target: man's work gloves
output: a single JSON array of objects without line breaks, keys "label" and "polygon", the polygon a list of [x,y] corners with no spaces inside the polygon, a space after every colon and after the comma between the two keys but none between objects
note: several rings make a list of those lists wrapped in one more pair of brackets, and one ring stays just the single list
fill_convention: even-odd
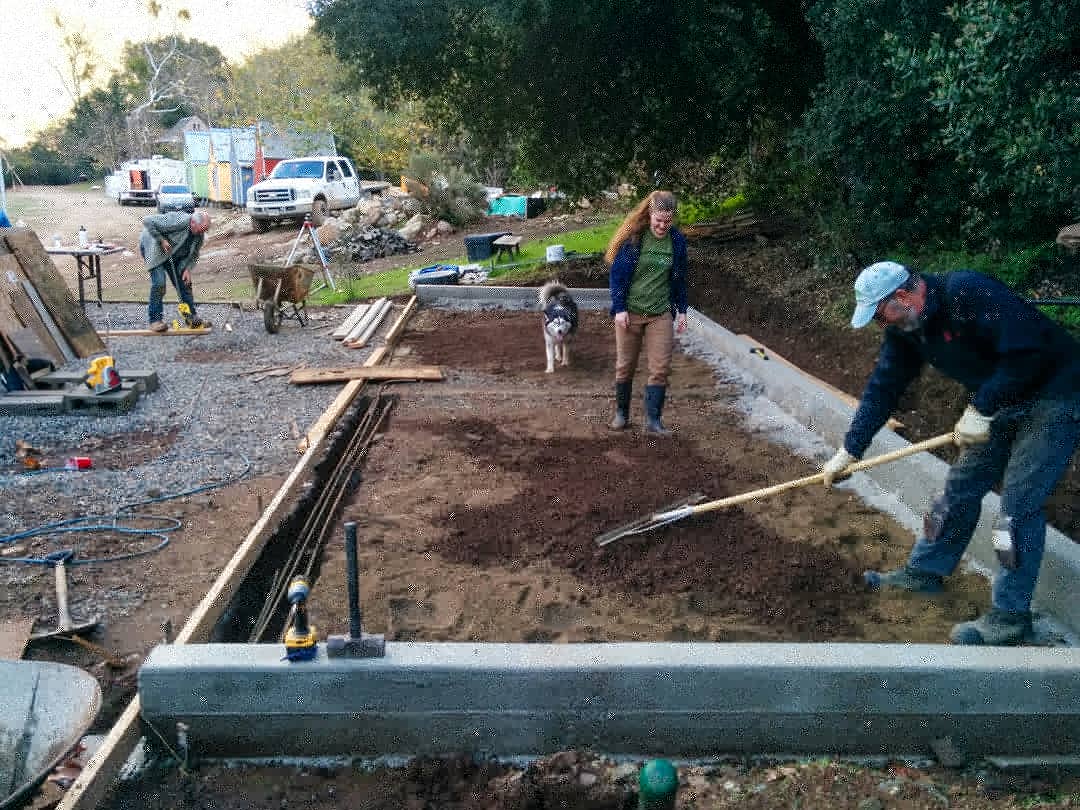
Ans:
[{"label": "man's work gloves", "polygon": [[954,440],[957,445],[962,448],[985,443],[989,440],[992,417],[985,416],[977,411],[974,406],[968,405],[954,428]]},{"label": "man's work gloves", "polygon": [[847,475],[842,474],[844,470],[859,459],[849,453],[844,448],[840,448],[832,458],[823,465],[822,470],[824,477],[824,485],[829,488],[837,481],[843,480]]}]

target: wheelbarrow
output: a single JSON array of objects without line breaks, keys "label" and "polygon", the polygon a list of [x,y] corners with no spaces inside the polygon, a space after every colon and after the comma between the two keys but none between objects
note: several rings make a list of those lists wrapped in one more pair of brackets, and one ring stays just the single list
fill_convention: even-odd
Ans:
[{"label": "wheelbarrow", "polygon": [[302,326],[307,326],[308,318],[305,311],[305,301],[311,287],[311,283],[317,268],[307,264],[279,265],[249,264],[249,270],[255,291],[255,299],[257,307],[262,310],[265,328],[271,334],[277,333],[284,318],[295,319]]}]

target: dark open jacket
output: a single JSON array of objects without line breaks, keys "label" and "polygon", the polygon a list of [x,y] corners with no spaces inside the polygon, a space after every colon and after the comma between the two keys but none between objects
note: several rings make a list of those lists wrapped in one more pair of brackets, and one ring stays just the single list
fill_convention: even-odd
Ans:
[{"label": "dark open jacket", "polygon": [[[640,255],[640,238],[631,238],[626,240],[618,251],[610,269],[610,288],[612,304],[611,315],[627,310],[627,296]],[[669,231],[672,242],[672,267],[670,275],[669,294],[672,315],[687,312],[687,287],[688,263],[686,238],[677,228],[673,227]]]},{"label": "dark open jacket", "polygon": [[927,287],[925,321],[920,329],[909,333],[887,327],[879,355],[844,442],[845,450],[859,458],[893,411],[901,395],[920,372],[925,362],[964,385],[970,393],[970,402],[980,413],[991,417],[1003,408],[1018,405],[1037,398],[1071,397],[1080,392],[1080,346],[1063,329],[996,280],[972,271],[957,271],[942,275],[924,275]]}]

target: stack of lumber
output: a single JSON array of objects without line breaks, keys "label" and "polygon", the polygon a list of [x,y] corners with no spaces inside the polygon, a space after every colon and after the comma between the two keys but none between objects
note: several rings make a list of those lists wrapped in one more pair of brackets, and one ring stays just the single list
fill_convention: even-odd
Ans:
[{"label": "stack of lumber", "polygon": [[733,241],[750,238],[760,235],[769,235],[778,231],[777,224],[748,211],[743,211],[721,219],[700,222],[680,227],[684,234],[691,239],[706,238],[716,241]]}]

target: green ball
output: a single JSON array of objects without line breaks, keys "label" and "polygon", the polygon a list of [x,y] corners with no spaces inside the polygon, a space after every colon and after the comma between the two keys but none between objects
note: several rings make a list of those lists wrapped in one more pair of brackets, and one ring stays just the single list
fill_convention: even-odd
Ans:
[{"label": "green ball", "polygon": [[655,759],[647,762],[643,765],[639,774],[639,810],[669,810],[674,807],[678,784],[678,776],[676,768],[669,761],[662,759]]}]

